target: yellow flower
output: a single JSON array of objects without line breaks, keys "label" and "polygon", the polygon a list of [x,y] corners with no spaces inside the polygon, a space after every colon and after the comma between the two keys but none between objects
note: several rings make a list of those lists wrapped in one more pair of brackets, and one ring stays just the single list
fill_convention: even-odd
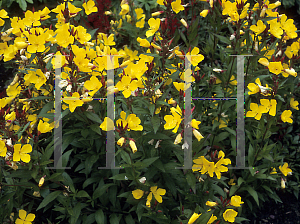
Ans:
[{"label": "yellow flower", "polygon": [[267,67],[269,66],[269,62],[268,59],[264,58],[260,58],[258,61],[259,63]]},{"label": "yellow flower", "polygon": [[213,177],[214,169],[215,171],[215,166],[214,162],[209,162],[204,156],[203,161],[203,166],[201,170],[201,174],[206,174],[204,173],[209,172],[207,173],[211,176],[209,177]]},{"label": "yellow flower", "polygon": [[129,8],[130,9],[128,4],[122,4],[121,6],[121,10],[119,14],[119,15],[123,16],[121,15],[125,15],[129,12]]},{"label": "yellow flower", "polygon": [[277,75],[281,73],[283,69],[283,67],[281,63],[282,62],[270,62],[268,67],[270,72],[271,72]]},{"label": "yellow flower", "polygon": [[172,115],[165,115],[164,118],[165,122],[166,120],[166,125],[165,123],[164,128],[165,130],[174,129],[172,132],[175,133],[177,133],[177,131],[181,122],[183,119],[181,118],[182,114],[182,112],[178,104],[176,108],[173,107],[169,110],[171,110]]},{"label": "yellow flower", "polygon": [[229,180],[228,184],[234,186],[232,185],[236,185],[236,183],[234,183],[234,179],[230,179],[230,182]]},{"label": "yellow flower", "polygon": [[221,172],[227,172],[228,170],[228,168],[222,165],[226,165],[231,164],[231,163],[230,159],[224,159],[224,157],[222,157],[215,165],[214,172],[215,172],[218,179],[222,178],[221,177]]},{"label": "yellow flower", "polygon": [[124,136],[123,138],[122,136],[117,142],[118,145],[121,146],[124,144],[125,140]]},{"label": "yellow flower", "polygon": [[17,224],[31,224],[32,222],[32,220],[33,222],[35,218],[35,214],[29,213],[27,216],[27,212],[25,210],[21,209],[20,211],[19,209],[19,218],[17,218],[16,223]]},{"label": "yellow flower", "polygon": [[102,87],[102,84],[97,77],[93,76],[89,79],[91,80],[87,80],[84,84],[84,87],[89,90],[92,91],[88,93],[92,98],[96,92]]},{"label": "yellow flower", "polygon": [[298,105],[299,104],[298,101],[294,100],[294,98],[291,98],[290,102],[290,106],[294,109],[299,110]]},{"label": "yellow flower", "polygon": [[262,113],[266,113],[268,109],[263,106],[257,106],[259,105],[255,103],[251,103],[250,106],[251,111],[247,111],[246,117],[253,117],[257,120],[260,120],[262,115]]},{"label": "yellow flower", "polygon": [[241,204],[245,203],[241,201],[241,197],[239,196],[233,196],[232,195],[230,204],[233,206],[237,207],[241,207]]},{"label": "yellow flower", "polygon": [[[99,33],[97,37],[100,41],[102,43],[106,46],[113,46],[117,43],[114,42],[114,34],[110,34],[107,38],[107,35],[103,33]],[[106,60],[106,57],[105,58]]]},{"label": "yellow flower", "polygon": [[198,129],[199,129],[198,125],[201,124],[201,121],[198,121],[194,119],[192,119],[191,124],[192,127]]},{"label": "yellow flower", "polygon": [[153,194],[156,200],[160,203],[162,203],[162,199],[161,195],[165,195],[166,191],[165,189],[159,188],[157,190],[157,186],[154,186],[150,188],[150,190]]},{"label": "yellow flower", "polygon": [[[198,47],[194,47],[192,51],[187,53],[186,55],[191,55],[191,63],[193,66],[197,66],[203,59],[204,61],[204,56],[201,54],[199,54],[199,49]],[[188,58],[187,56],[188,60],[190,60],[189,56]]]},{"label": "yellow flower", "polygon": [[139,21],[136,22],[136,27],[141,28],[143,28],[145,23],[145,14],[143,14],[143,9],[141,8],[136,8],[135,10],[137,17],[135,18]]},{"label": "yellow flower", "polygon": [[132,139],[131,141],[130,139],[129,144],[131,148],[133,153],[135,153],[137,150],[137,148],[135,143]]},{"label": "yellow flower", "polygon": [[235,221],[235,217],[237,216],[238,212],[234,211],[236,210],[231,209],[227,209],[223,214],[223,216],[224,220],[232,223]]},{"label": "yellow flower", "polygon": [[14,147],[13,161],[18,161],[22,160],[23,162],[28,163],[30,160],[30,155],[27,153],[30,153],[32,150],[32,146],[29,144],[23,145],[21,149],[21,144],[15,144]]},{"label": "yellow flower", "polygon": [[46,133],[51,131],[54,127],[54,122],[51,124],[48,123],[41,120],[40,119],[38,126],[38,131],[42,133]]},{"label": "yellow flower", "polygon": [[98,12],[98,8],[96,7],[94,2],[93,0],[89,0],[87,3],[83,3],[82,5],[85,10],[85,12],[88,16],[89,15],[94,12]]},{"label": "yellow flower", "polygon": [[135,189],[137,190],[132,191],[132,194],[135,199],[139,199],[144,195],[144,191],[139,189]]},{"label": "yellow flower", "polygon": [[287,176],[287,174],[292,172],[293,171],[289,168],[288,167],[288,163],[284,163],[284,165],[283,166],[279,166],[280,171],[285,175],[283,176]]},{"label": "yellow flower", "polygon": [[206,203],[207,206],[212,207],[219,205],[217,204],[219,203],[208,201]]},{"label": "yellow flower", "polygon": [[184,10],[184,8],[181,4],[181,0],[177,0],[171,3],[172,10],[177,14],[178,12],[179,14],[179,12]]},{"label": "yellow flower", "polygon": [[69,105],[69,108],[72,113],[73,113],[76,108],[76,107],[81,106],[83,105],[83,101],[81,99],[80,101],[80,96],[78,92],[76,92],[72,94],[72,97],[68,97],[64,98],[64,100],[63,101]]},{"label": "yellow flower", "polygon": [[281,115],[281,120],[284,122],[294,123],[293,122],[292,118],[291,120],[292,115],[292,111],[290,110],[284,110],[282,114]]},{"label": "yellow flower", "polygon": [[277,174],[276,169],[277,168],[270,167],[273,168],[270,174]]},{"label": "yellow flower", "polygon": [[260,101],[261,105],[267,109],[267,112],[265,112],[266,114],[269,110],[269,114],[272,116],[275,116],[276,114],[276,107],[277,103],[275,99],[267,100],[269,99],[260,99]]},{"label": "yellow flower", "polygon": [[114,123],[110,118],[106,117],[105,117],[103,122],[100,126],[100,128],[104,131],[109,131],[114,130]]},{"label": "yellow flower", "polygon": [[201,170],[203,167],[203,160],[206,158],[203,156],[199,157],[198,158],[193,160],[194,164],[195,163],[192,168],[193,172]]},{"label": "yellow flower", "polygon": [[0,26],[3,26],[5,22],[5,21],[1,19],[2,18],[9,18],[9,16],[7,16],[7,12],[3,9],[0,11]]},{"label": "yellow flower", "polygon": [[257,25],[252,25],[250,26],[250,30],[252,30],[257,35],[261,34],[266,28],[266,25],[261,21],[263,20],[258,20]]},{"label": "yellow flower", "polygon": [[193,213],[193,214],[190,218],[188,222],[188,224],[192,224],[199,218],[201,214]]},{"label": "yellow flower", "polygon": [[217,217],[212,214],[212,215],[207,223],[207,224],[211,224],[212,223],[216,220],[217,220]]},{"label": "yellow flower", "polygon": [[279,39],[281,39],[281,37],[283,33],[283,31],[281,27],[281,24],[274,19],[275,20],[271,20],[267,22],[270,24],[270,28],[269,31],[272,35]]},{"label": "yellow flower", "polygon": [[0,140],[0,156],[5,157],[7,152],[7,148],[5,142],[2,140]]},{"label": "yellow flower", "polygon": [[148,39],[143,39],[139,37],[138,36],[137,40],[140,44],[140,46],[148,48],[149,46],[150,48],[150,43],[146,40]]},{"label": "yellow flower", "polygon": [[120,90],[126,99],[127,98],[131,95],[131,92],[137,89],[137,80],[135,80],[131,81],[131,77],[129,76],[124,75],[121,80],[117,83],[115,87],[118,88],[119,92]]},{"label": "yellow flower", "polygon": [[21,85],[20,87],[18,82],[13,85],[9,85],[6,90],[7,96],[10,97],[16,97],[21,91]]},{"label": "yellow flower", "polygon": [[146,36],[148,37],[153,36],[158,29],[159,29],[160,25],[160,20],[159,18],[155,19],[154,18],[150,18],[148,21],[148,23],[150,27],[150,29],[146,32]]}]

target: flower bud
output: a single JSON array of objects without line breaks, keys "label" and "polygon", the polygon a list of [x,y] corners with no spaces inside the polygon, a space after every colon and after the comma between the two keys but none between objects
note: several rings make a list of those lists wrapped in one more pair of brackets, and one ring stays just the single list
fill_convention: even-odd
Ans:
[{"label": "flower bud", "polygon": [[174,142],[175,145],[179,144],[181,142],[182,138],[181,134],[178,134]]},{"label": "flower bud", "polygon": [[152,17],[158,16],[164,12],[162,11],[158,11],[151,14]]},{"label": "flower bud", "polygon": [[146,180],[146,177],[143,177],[139,179],[140,182],[144,184]]},{"label": "flower bud", "polygon": [[285,181],[282,177],[281,179],[281,188],[284,189],[285,189]]},{"label": "flower bud", "polygon": [[137,150],[137,148],[135,143],[132,139],[131,141],[130,139],[129,144],[131,148],[133,153],[135,153]]},{"label": "flower bud", "polygon": [[267,9],[268,8],[264,7],[263,8],[260,14],[260,17],[264,17],[265,14]]},{"label": "flower bud", "polygon": [[200,14],[200,16],[205,17],[206,17],[209,12],[209,10],[203,10]]},{"label": "flower bud", "polygon": [[180,21],[187,29],[188,27],[188,26],[187,22],[183,19],[181,19]]},{"label": "flower bud", "polygon": [[45,179],[43,178],[46,176],[42,176],[44,177],[40,178],[38,186],[41,187],[44,183]]},{"label": "flower bud", "polygon": [[152,46],[156,49],[160,51],[162,50],[161,47],[153,43],[151,43],[151,47]]},{"label": "flower bud", "polygon": [[121,146],[124,144],[125,140],[124,136],[123,138],[122,136],[117,142],[118,145]]},{"label": "flower bud", "polygon": [[284,71],[290,75],[294,76],[295,78],[297,76],[297,72],[294,72],[296,71],[292,68],[293,69],[284,69]]},{"label": "flower bud", "polygon": [[108,15],[112,15],[112,12],[110,11],[105,11],[105,13],[103,14]]},{"label": "flower bud", "polygon": [[201,134],[200,132],[193,128],[193,133],[194,135],[197,139],[199,141],[203,138],[204,138]]},{"label": "flower bud", "polygon": [[235,39],[235,35],[232,34],[230,37],[230,40],[234,40]]}]

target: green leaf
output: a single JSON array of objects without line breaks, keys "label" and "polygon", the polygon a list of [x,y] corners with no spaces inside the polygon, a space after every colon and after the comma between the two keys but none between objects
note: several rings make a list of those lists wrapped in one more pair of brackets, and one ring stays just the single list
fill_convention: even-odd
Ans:
[{"label": "green leaf", "polygon": [[31,0],[26,0],[28,3],[33,4],[33,1]]},{"label": "green leaf", "polygon": [[25,11],[26,11],[27,5],[26,1],[24,0],[16,0],[16,1],[19,5],[22,10]]},{"label": "green leaf", "polygon": [[241,186],[242,183],[246,183],[246,181],[241,177],[239,177],[237,183],[238,181],[238,186]]},{"label": "green leaf", "polygon": [[251,187],[250,186],[246,186],[245,188],[254,199],[256,202],[259,207],[259,201],[257,192]]},{"label": "green leaf", "polygon": [[146,159],[141,162],[140,161],[135,163],[134,164],[135,167],[142,169],[148,167],[155,161],[160,157],[154,157],[152,158]]},{"label": "green leaf", "polygon": [[153,126],[154,133],[155,135],[160,126],[160,118],[158,116],[154,116],[151,118],[151,122]]},{"label": "green leaf", "polygon": [[97,114],[94,113],[89,111],[85,111],[84,114],[87,118],[91,120],[100,124],[102,123],[101,119],[100,118]]},{"label": "green leaf", "polygon": [[252,167],[254,162],[255,157],[254,159],[254,153],[255,153],[253,148],[251,144],[249,145],[248,160],[249,167]]},{"label": "green leaf", "polygon": [[109,184],[105,184],[101,186],[97,186],[99,187],[94,191],[93,195],[93,199],[95,199],[100,197],[106,192],[106,188],[107,189],[111,186],[116,185],[112,183]]},{"label": "green leaf", "polygon": [[70,186],[70,190],[74,193],[75,193],[75,189],[73,183],[73,181],[69,175],[65,172],[64,173],[63,171],[62,176],[64,179],[64,181],[63,181],[66,186]]},{"label": "green leaf", "polygon": [[73,214],[75,215],[71,216],[71,224],[75,224],[77,221],[81,213],[81,203],[79,203],[81,202],[77,203],[73,209]]},{"label": "green leaf", "polygon": [[155,108],[155,104],[150,104],[149,109],[151,117],[152,116],[154,115]]},{"label": "green leaf", "polygon": [[126,224],[135,224],[135,222],[131,215],[130,214],[125,217]]},{"label": "green leaf", "polygon": [[186,46],[188,46],[187,40],[185,34],[184,36],[183,32],[178,29],[178,31],[183,41],[185,42]]},{"label": "green leaf", "polygon": [[62,191],[55,191],[51,193],[45,198],[44,199],[41,203],[36,210],[38,210],[46,206],[51,202],[56,199],[61,192]]},{"label": "green leaf", "polygon": [[196,221],[197,224],[209,223],[208,222],[209,220],[213,212],[214,211],[210,211],[210,212],[200,215],[200,216]]},{"label": "green leaf", "polygon": [[117,174],[112,177],[108,178],[110,179],[121,180],[125,180],[126,173],[121,173],[123,174]]},{"label": "green leaf", "polygon": [[119,220],[116,214],[114,213],[113,213],[110,218],[110,223],[113,224],[119,224]]},{"label": "green leaf", "polygon": [[[93,38],[93,37],[99,28],[97,28],[92,30],[88,33],[92,36],[90,37]],[[80,1],[78,1],[80,5],[77,7],[82,6],[82,2]]]},{"label": "green leaf", "polygon": [[235,193],[239,187],[240,186],[234,185],[232,186],[231,187],[229,193],[229,195],[230,197],[235,194]]},{"label": "green leaf", "polygon": [[194,193],[195,193],[196,189],[195,190],[196,183],[196,179],[194,175],[195,174],[193,174],[189,172],[189,173],[186,174],[186,179],[189,186],[190,186]]},{"label": "green leaf", "polygon": [[100,209],[98,209],[95,214],[95,219],[97,223],[98,224],[104,224],[105,222],[105,216],[102,210]]},{"label": "green leaf", "polygon": [[91,130],[102,136],[101,129],[100,131],[100,126],[97,124],[94,124],[90,125]]},{"label": "green leaf", "polygon": [[228,45],[231,45],[231,41],[227,38],[223,36],[219,35],[213,33],[214,36],[218,37],[220,41]]},{"label": "green leaf", "polygon": [[82,190],[81,189],[78,193],[77,192],[75,196],[78,197],[88,197],[89,198],[90,197],[86,191]]}]

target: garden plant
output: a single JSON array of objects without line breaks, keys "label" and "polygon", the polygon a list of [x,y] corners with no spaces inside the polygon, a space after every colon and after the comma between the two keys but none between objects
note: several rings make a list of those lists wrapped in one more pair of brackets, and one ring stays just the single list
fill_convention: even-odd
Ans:
[{"label": "garden plant", "polygon": [[[109,10],[103,12],[105,29],[91,29],[87,22],[95,23],[95,17],[90,16],[98,12],[97,3],[92,0],[84,1],[68,0],[57,4],[54,9],[27,10],[22,17],[11,17],[4,9],[0,10],[1,39],[0,44],[0,54],[4,64],[14,65],[18,68],[0,100],[0,223],[34,223],[109,224],[158,223],[162,224],[223,223],[246,223],[248,216],[269,201],[282,202],[276,193],[280,190],[292,192],[298,199],[299,189],[299,113],[298,103],[299,95],[300,41],[294,21],[283,14],[278,13],[281,2],[235,0],[174,0],[131,0],[113,1]],[[238,124],[243,124],[243,131],[239,130]],[[62,143],[57,151],[57,141]],[[242,110],[242,116],[236,116]],[[112,148],[116,153],[110,154]]]}]

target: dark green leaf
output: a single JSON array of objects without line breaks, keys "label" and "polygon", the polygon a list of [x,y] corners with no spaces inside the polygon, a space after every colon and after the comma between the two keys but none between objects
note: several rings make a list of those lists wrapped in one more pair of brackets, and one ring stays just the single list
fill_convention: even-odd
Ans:
[{"label": "dark green leaf", "polygon": [[41,203],[36,210],[38,210],[46,206],[51,202],[57,198],[57,196],[62,192],[60,191],[55,191],[51,193],[45,198],[44,199]]}]

